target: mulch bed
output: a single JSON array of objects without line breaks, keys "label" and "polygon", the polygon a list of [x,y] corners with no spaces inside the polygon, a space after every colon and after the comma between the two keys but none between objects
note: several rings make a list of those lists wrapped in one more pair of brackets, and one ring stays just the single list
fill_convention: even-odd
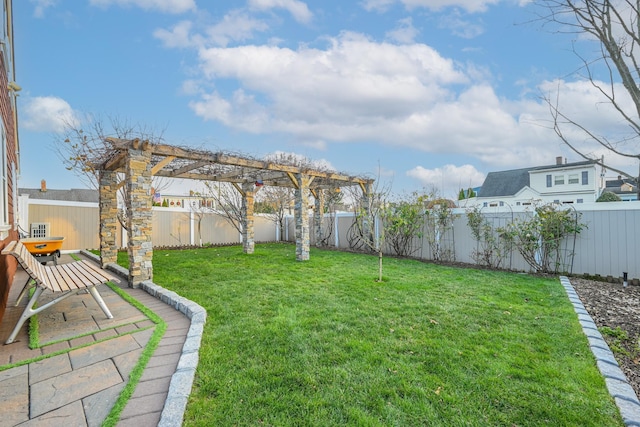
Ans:
[{"label": "mulch bed", "polygon": [[636,393],[640,397],[640,349],[639,345],[640,331],[640,286],[630,284],[625,288],[622,284],[602,282],[576,278],[570,278],[570,281],[583,304],[593,319],[611,349],[622,370]]}]

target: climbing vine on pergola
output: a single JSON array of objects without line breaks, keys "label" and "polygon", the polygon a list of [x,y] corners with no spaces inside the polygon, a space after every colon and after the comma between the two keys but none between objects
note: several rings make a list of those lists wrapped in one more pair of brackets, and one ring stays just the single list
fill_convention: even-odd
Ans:
[{"label": "climbing vine on pergola", "polygon": [[118,220],[117,191],[121,186],[125,186],[126,227],[128,231],[129,277],[129,286],[136,287],[145,281],[152,279],[152,176],[232,183],[243,197],[242,238],[244,253],[252,253],[254,249],[253,210],[255,194],[262,185],[295,188],[296,258],[301,261],[309,259],[310,230],[307,215],[310,195],[314,197],[314,220],[319,224],[323,214],[324,192],[347,186],[360,186],[364,197],[368,197],[374,180],[308,167],[255,159],[221,152],[215,152],[153,143],[149,141],[108,138],[106,146],[110,147],[93,166],[99,173],[100,217],[100,244],[101,262],[103,266],[117,261],[116,233]]}]

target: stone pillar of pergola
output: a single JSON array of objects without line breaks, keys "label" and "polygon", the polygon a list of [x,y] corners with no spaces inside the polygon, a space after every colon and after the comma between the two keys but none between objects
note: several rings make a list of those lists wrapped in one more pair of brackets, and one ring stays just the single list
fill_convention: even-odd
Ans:
[{"label": "stone pillar of pergola", "polygon": [[294,213],[296,225],[296,229],[295,233],[296,239],[296,259],[299,261],[305,261],[310,259],[310,236],[308,210],[309,202],[309,187],[314,178],[300,173],[295,173],[295,180],[296,187],[295,192],[295,200]]},{"label": "stone pillar of pergola", "polygon": [[257,191],[254,183],[246,182],[238,189],[242,195],[242,204],[241,208],[242,218],[242,229],[243,251],[247,254],[253,254],[255,248],[254,215],[254,203],[255,195]]},{"label": "stone pillar of pergola", "polygon": [[316,248],[322,246],[323,234],[322,230],[323,230],[324,207],[325,201],[325,191],[322,189],[317,189],[314,194],[315,195],[314,212],[315,239]]},{"label": "stone pillar of pergola", "polygon": [[152,235],[152,177],[151,152],[148,148],[148,143],[135,143],[129,147],[125,163],[126,197],[125,202],[127,213],[129,271],[129,286],[134,288],[139,287],[142,282],[153,279],[152,255],[153,257]]},{"label": "stone pillar of pergola", "polygon": [[99,209],[100,223],[99,227],[100,243],[100,261],[102,267],[110,263],[117,263],[117,244],[116,239],[118,222],[117,217],[118,208],[117,203],[117,190],[118,186],[117,173],[113,171],[101,170],[99,176]]}]

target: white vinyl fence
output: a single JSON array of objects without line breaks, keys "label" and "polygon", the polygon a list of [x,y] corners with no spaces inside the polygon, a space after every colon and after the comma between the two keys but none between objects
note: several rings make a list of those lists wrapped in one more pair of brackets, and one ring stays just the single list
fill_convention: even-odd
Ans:
[{"label": "white vinyl fence", "polygon": [[[640,202],[613,202],[611,203],[595,203],[578,206],[579,220],[585,226],[579,234],[562,242],[561,246],[563,258],[562,262],[567,272],[578,275],[598,275],[605,277],[621,278],[626,271],[630,280],[640,278]],[[439,251],[441,260],[475,264],[474,253],[480,249],[469,228],[465,209],[457,208],[452,210],[455,216],[452,227],[439,238]],[[350,249],[349,243],[353,238],[349,231],[354,221],[354,216],[350,212],[336,215],[335,224],[323,226],[324,233],[332,233],[330,241],[335,248]],[[530,216],[530,212],[522,210],[518,212],[492,211],[481,212],[494,228],[503,227],[508,223],[519,217]],[[424,229],[422,238],[414,242],[414,257],[426,260],[434,260],[434,238]],[[531,268],[514,248],[503,260],[500,267],[511,270],[528,272]],[[289,218],[285,240],[295,241],[294,218]],[[313,222],[310,217],[311,244],[315,245]]]},{"label": "white vinyl fence", "polygon": [[[562,242],[567,269],[569,273],[619,277],[627,271],[629,279],[640,279],[640,202],[613,202],[575,205],[579,210],[580,220],[586,226],[576,238]],[[63,251],[99,248],[99,216],[97,203],[75,203],[27,199],[20,203],[22,215],[19,225],[27,231],[32,224],[48,224],[50,236],[65,236]],[[228,244],[241,243],[241,235],[219,214],[193,212],[186,209],[153,207],[153,246],[178,246],[208,244]],[[441,260],[475,264],[474,253],[479,250],[479,244],[472,236],[464,209],[454,209],[455,218],[452,227],[437,239],[438,247],[434,243],[434,237],[425,230],[423,238],[414,242],[414,257],[426,260],[433,260],[436,249]],[[334,216],[325,215],[323,222],[323,244],[340,249],[352,249],[353,235],[350,230],[355,218],[352,213],[340,213]],[[277,225],[265,216],[257,215],[255,221],[255,242],[264,242],[282,240],[295,242],[295,222],[292,217],[287,217],[284,235],[280,236]],[[495,228],[504,226],[515,218],[531,214],[526,212],[482,211]],[[503,260],[500,267],[517,271],[529,271],[530,267],[514,249]],[[309,216],[311,245],[317,245],[312,215]],[[126,246],[126,236],[122,231],[117,241],[120,247]]]}]

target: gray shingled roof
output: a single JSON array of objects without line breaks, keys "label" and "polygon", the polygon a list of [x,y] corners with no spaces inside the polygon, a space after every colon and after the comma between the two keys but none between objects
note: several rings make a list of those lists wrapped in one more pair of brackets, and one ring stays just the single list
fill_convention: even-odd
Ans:
[{"label": "gray shingled roof", "polygon": [[99,199],[98,191],[89,189],[75,189],[65,190],[47,189],[45,192],[38,189],[18,188],[18,195],[28,195],[30,199],[52,200],[61,201],[84,202],[89,202],[98,203]]},{"label": "gray shingled roof", "polygon": [[558,169],[568,167],[576,167],[594,164],[596,161],[584,161],[575,163],[561,164],[557,164],[546,166],[541,166],[528,168],[494,172],[490,172],[487,176],[479,192],[478,197],[494,197],[513,196],[526,186],[530,186],[529,172],[539,170]]},{"label": "gray shingled roof", "polygon": [[514,195],[523,188],[530,185],[529,174],[530,168],[522,169],[494,172],[490,172],[487,176],[479,192],[478,197],[497,197]]}]

